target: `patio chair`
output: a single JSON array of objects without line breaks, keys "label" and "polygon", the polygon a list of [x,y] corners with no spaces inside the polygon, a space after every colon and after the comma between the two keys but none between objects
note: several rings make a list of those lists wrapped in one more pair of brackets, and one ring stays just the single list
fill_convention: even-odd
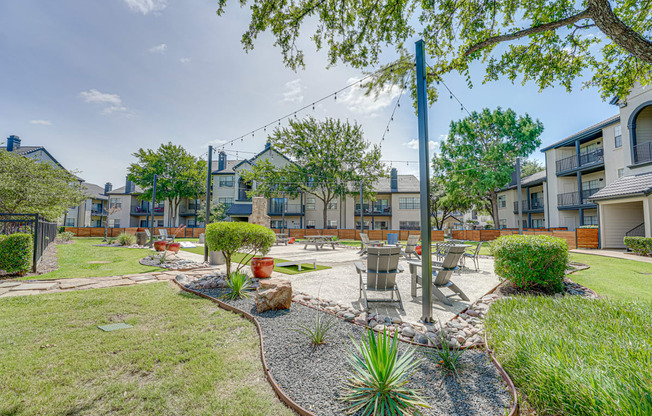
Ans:
[{"label": "patio chair", "polygon": [[482,246],[483,242],[479,242],[472,254],[470,253],[464,252],[463,257],[463,268],[466,260],[467,258],[472,259],[477,273],[479,270],[479,252]]},{"label": "patio chair", "polygon": [[400,254],[405,258],[410,259],[414,256],[419,259],[422,259],[416,252],[416,248],[418,244],[420,237],[419,235],[409,235],[405,247]]},{"label": "patio chair", "polygon": [[387,244],[390,245],[397,245],[398,243],[398,234],[396,233],[388,233],[387,236]]},{"label": "patio chair", "polygon": [[[396,274],[404,271],[403,267],[398,264],[401,251],[401,247],[368,247],[367,252],[367,262],[366,266],[361,262],[355,262],[355,266],[359,276],[359,280],[360,298],[364,297],[365,304],[368,309],[370,302],[398,302],[401,310],[404,310],[399,290],[396,281]],[[369,299],[366,292],[391,292],[391,298]]]},{"label": "patio chair", "polygon": [[370,247],[378,246],[382,243],[381,242],[376,240],[369,240],[369,239],[368,235],[364,233],[360,233],[361,243],[362,241],[362,247],[359,253],[361,256],[367,254],[367,249]]},{"label": "patio chair", "polygon": [[[432,293],[439,301],[451,307],[453,302],[448,301],[450,297],[459,296],[462,300],[469,301],[469,298],[464,294],[460,288],[450,281],[453,271],[459,269],[458,265],[465,251],[464,247],[458,246],[451,246],[443,261],[439,264],[433,264],[432,271],[433,276],[432,285]],[[421,263],[414,261],[410,261],[411,285],[411,293],[413,297],[417,297],[417,290],[422,284],[422,276],[419,270]],[[454,293],[446,295],[439,289],[447,288]]]},{"label": "patio chair", "polygon": [[170,241],[174,242],[174,236],[168,236],[167,229],[163,228],[159,228],[159,240],[163,240]]}]

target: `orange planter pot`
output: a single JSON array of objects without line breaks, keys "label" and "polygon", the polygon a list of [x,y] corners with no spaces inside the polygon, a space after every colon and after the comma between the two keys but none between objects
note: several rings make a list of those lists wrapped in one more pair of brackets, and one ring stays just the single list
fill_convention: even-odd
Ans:
[{"label": "orange planter pot", "polygon": [[255,278],[268,278],[270,277],[274,267],[274,259],[271,257],[253,257],[250,263],[252,272]]},{"label": "orange planter pot", "polygon": [[167,242],[165,241],[155,241],[154,244],[155,251],[165,251],[166,249]]},{"label": "orange planter pot", "polygon": [[180,243],[172,242],[173,243],[168,243],[167,247],[167,251],[168,250],[174,253],[178,253],[180,249]]},{"label": "orange planter pot", "polygon": [[293,244],[295,243],[295,239],[296,238],[293,237],[289,238],[288,242],[289,244]]},{"label": "orange planter pot", "polygon": [[415,247],[415,252],[419,255],[421,255],[422,251],[422,247],[420,245]]}]

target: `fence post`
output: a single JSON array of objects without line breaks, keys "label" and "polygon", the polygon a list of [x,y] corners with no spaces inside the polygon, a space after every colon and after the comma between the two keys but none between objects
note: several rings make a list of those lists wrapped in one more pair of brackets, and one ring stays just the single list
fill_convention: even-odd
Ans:
[{"label": "fence post", "polygon": [[38,218],[39,220],[39,214],[35,214],[34,225],[33,230],[34,228],[33,243],[33,261],[32,270],[35,274],[37,268],[38,236],[38,229],[39,223]]}]

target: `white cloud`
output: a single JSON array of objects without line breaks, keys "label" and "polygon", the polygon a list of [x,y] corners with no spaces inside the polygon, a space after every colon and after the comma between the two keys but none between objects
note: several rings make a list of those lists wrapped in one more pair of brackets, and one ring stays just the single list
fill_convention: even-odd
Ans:
[{"label": "white cloud", "polygon": [[[412,150],[418,150],[419,148],[419,143],[417,139],[413,139],[408,142],[403,143],[403,147],[404,146]],[[429,142],[429,148],[430,152],[434,152],[439,146],[439,142],[438,142],[431,140]]]},{"label": "white cloud", "polygon": [[283,94],[283,101],[293,103],[301,103],[304,98],[303,93],[304,87],[300,78],[285,83],[285,91]]},{"label": "white cloud", "polygon": [[124,0],[130,9],[135,12],[139,12],[145,15],[151,12],[161,11],[161,10],[165,9],[167,5],[165,0]]},{"label": "white cloud", "polygon": [[149,51],[150,53],[154,53],[165,54],[165,53],[167,49],[167,45],[164,43],[157,45],[150,48]]},{"label": "white cloud", "polygon": [[103,108],[102,114],[111,114],[117,112],[122,112],[126,111],[126,107],[122,106],[122,101],[119,95],[113,94],[103,93],[95,89],[90,89],[90,90],[81,92],[79,95],[85,102],[104,105],[104,110]]},{"label": "white cloud", "polygon": [[179,62],[183,64],[186,64],[190,62],[192,60],[189,58],[182,57],[184,58],[180,58]]},{"label": "white cloud", "polygon": [[51,126],[52,124],[53,123],[49,120],[41,120],[35,119],[37,120],[30,120],[29,123],[34,125]]},{"label": "white cloud", "polygon": [[[401,93],[401,88],[396,85],[389,85],[377,94],[373,92],[368,95],[366,94],[366,88],[362,87],[358,84],[348,89],[341,101],[345,103],[351,111],[365,115],[374,116],[379,111],[391,105],[394,99],[398,97]],[[356,83],[360,80],[355,78],[349,78],[348,84]]]}]

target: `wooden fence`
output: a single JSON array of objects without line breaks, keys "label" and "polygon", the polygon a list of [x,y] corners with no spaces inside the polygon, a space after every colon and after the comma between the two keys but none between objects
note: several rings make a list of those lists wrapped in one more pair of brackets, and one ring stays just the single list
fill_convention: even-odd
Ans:
[{"label": "wooden fence", "polygon": [[[570,231],[560,228],[553,228],[549,229],[523,229],[523,235],[547,235],[563,239],[567,241],[569,249],[582,248],[586,248],[597,249],[599,245],[599,230],[595,228],[579,229],[575,231]],[[518,234],[519,231],[514,229],[503,229],[499,230],[453,230],[453,239],[475,241],[491,241],[500,236]]]},{"label": "wooden fence", "polygon": [[[285,229],[283,232],[288,233],[289,237],[304,238],[307,236],[324,235],[329,235],[336,236],[341,240],[360,240],[360,230],[348,229]],[[409,235],[421,235],[420,231],[416,230],[365,230],[365,234],[369,236],[370,240],[387,240],[387,234],[394,233],[399,235],[399,240],[407,240]],[[433,230],[431,234],[432,241],[444,241],[444,232]],[[281,229],[272,229],[276,232],[282,232]]]},{"label": "wooden fence", "polygon": [[[69,231],[78,237],[104,237],[105,228],[101,227],[65,227],[65,231]],[[178,233],[177,238],[198,238],[201,233],[204,233],[204,228],[184,228]],[[140,227],[129,227],[127,228],[108,228],[107,233],[108,237],[116,237],[122,233],[125,233],[134,235]],[[169,236],[173,236],[177,228],[165,228]],[[156,227],[154,231],[155,235],[159,234],[158,230],[164,227]]]}]

